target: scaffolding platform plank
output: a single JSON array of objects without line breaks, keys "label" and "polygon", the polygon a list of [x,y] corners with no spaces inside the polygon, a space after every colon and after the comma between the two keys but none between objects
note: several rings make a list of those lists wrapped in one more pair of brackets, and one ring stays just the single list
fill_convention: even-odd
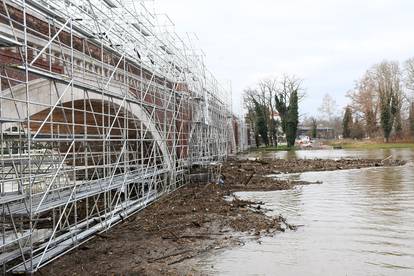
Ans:
[{"label": "scaffolding platform plank", "polygon": [[2,265],[13,259],[20,257],[22,252],[25,253],[26,253],[30,252],[31,248],[29,247],[24,247],[21,252],[20,248],[14,250],[9,252],[7,252],[0,254],[0,265]]},{"label": "scaffolding platform plank", "polygon": [[22,123],[28,121],[24,119],[14,118],[0,117],[0,123]]},{"label": "scaffolding platform plank", "polygon": [[0,197],[0,205],[2,205],[6,204],[23,200],[26,196],[22,194],[18,194],[14,193],[12,194],[8,194],[1,196]]},{"label": "scaffolding platform plank", "polygon": [[22,47],[23,45],[23,44],[19,42],[12,38],[6,36],[2,34],[0,34],[0,48],[13,47]]},{"label": "scaffolding platform plank", "polygon": [[[133,174],[116,176],[112,179],[112,183],[110,185],[111,179],[99,180],[92,182],[88,182],[78,185],[77,189],[71,199],[70,197],[72,193],[73,186],[57,193],[55,193],[48,195],[39,207],[41,200],[41,196],[32,196],[33,211],[36,215],[58,207],[63,206],[69,201],[69,203],[94,196],[102,193],[108,191],[121,188],[124,185],[136,182],[138,183],[150,179],[155,176],[167,173],[168,169],[159,169],[157,170],[150,170],[145,173],[139,171]],[[10,206],[10,213],[15,214],[24,215],[28,212],[24,203],[19,203]],[[7,210],[5,214],[9,214]]]}]

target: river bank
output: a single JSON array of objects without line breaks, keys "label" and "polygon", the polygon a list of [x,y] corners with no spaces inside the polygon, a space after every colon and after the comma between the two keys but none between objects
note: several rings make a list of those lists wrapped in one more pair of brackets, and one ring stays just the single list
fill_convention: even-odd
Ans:
[{"label": "river bank", "polygon": [[395,141],[387,143],[380,140],[352,140],[348,139],[346,140],[340,140],[330,141],[325,144],[331,146],[335,148],[348,149],[370,150],[387,149],[414,149],[414,141]]},{"label": "river bank", "polygon": [[340,170],[369,167],[388,166],[404,165],[404,161],[360,159],[354,160],[284,160],[280,159],[240,160],[227,161],[220,169],[224,182],[223,186],[212,183],[206,185],[190,184],[163,198],[118,226],[86,243],[42,269],[39,274],[48,275],[98,275],[135,273],[141,275],[194,275],[198,273],[192,270],[191,258],[222,248],[243,245],[243,238],[270,235],[289,229],[295,230],[295,226],[287,223],[285,218],[279,216],[271,217],[264,214],[263,204],[236,199],[228,200],[235,191],[265,191],[289,189],[297,185],[305,185],[313,183],[301,181],[278,180],[268,177],[269,174],[293,173],[309,171]]}]

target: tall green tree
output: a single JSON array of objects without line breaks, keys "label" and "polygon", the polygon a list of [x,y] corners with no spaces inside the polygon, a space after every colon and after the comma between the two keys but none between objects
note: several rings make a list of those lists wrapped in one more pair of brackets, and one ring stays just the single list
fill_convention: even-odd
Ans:
[{"label": "tall green tree", "polygon": [[[397,62],[389,62],[385,61],[375,67],[375,78],[377,83],[377,87],[380,103],[380,118],[381,126],[383,130],[385,142],[389,142],[389,140],[394,124],[396,116],[398,122],[402,119],[397,117],[400,109],[401,109],[402,97],[400,74],[399,66]],[[400,131],[400,126],[398,125],[396,131]]]},{"label": "tall green tree", "polygon": [[279,83],[278,89],[275,95],[275,107],[278,112],[281,119],[281,124],[283,132],[285,133],[287,142],[289,147],[293,147],[296,137],[298,121],[298,101],[305,95],[300,94],[301,90],[301,80],[293,76],[284,75]]},{"label": "tall green tree", "polygon": [[412,138],[414,138],[414,101],[411,105],[409,115],[409,119],[410,133]]},{"label": "tall green tree", "polygon": [[381,106],[380,115],[381,126],[383,130],[385,142],[388,142],[392,129],[394,121],[393,118],[391,108],[391,99],[387,97],[385,97],[385,98],[381,100]]},{"label": "tall green tree", "polygon": [[365,113],[365,121],[366,123],[365,130],[369,137],[374,137],[378,129],[377,126],[376,114],[371,110],[367,110]]},{"label": "tall green tree", "polygon": [[401,114],[401,110],[402,106],[400,102],[399,95],[397,94],[395,94],[393,98],[392,105],[392,112],[394,119],[394,124],[395,136],[398,138],[402,138],[403,134],[402,118]]},{"label": "tall green tree", "polygon": [[394,116],[394,124],[395,136],[400,139],[401,138],[403,137],[403,128],[402,121],[401,112],[399,109],[396,114]]},{"label": "tall green tree", "polygon": [[298,91],[294,90],[290,96],[289,102],[289,106],[287,111],[286,128],[286,135],[288,149],[294,147],[296,138],[298,125],[299,121],[299,117],[298,98]]},{"label": "tall green tree", "polygon": [[275,101],[276,109],[278,110],[281,121],[282,130],[286,135],[287,123],[287,119],[288,105],[286,97],[285,97],[282,95],[275,95]]},{"label": "tall green tree", "polygon": [[278,143],[278,130],[279,126],[278,121],[274,119],[275,111],[274,95],[276,94],[277,90],[277,83],[278,83],[276,78],[266,78],[259,81],[257,85],[259,94],[260,94],[263,101],[266,106],[268,130],[269,130],[269,144],[277,147]]},{"label": "tall green tree", "polygon": [[343,121],[343,138],[351,138],[351,133],[353,121],[352,115],[352,111],[350,107],[348,107],[350,106],[346,107],[344,116]]},{"label": "tall green tree", "polygon": [[263,142],[267,147],[269,144],[268,130],[267,121],[266,114],[267,114],[266,110],[266,106],[262,105],[256,101],[254,101],[255,105],[256,119],[256,129],[257,133],[261,136]]},{"label": "tall green tree", "polygon": [[287,130],[288,116],[289,111],[290,99],[295,92],[298,101],[305,96],[302,94],[298,94],[302,91],[301,84],[302,84],[301,80],[293,76],[284,75],[281,79],[279,83],[277,91],[275,94],[275,107],[278,112],[281,119],[281,124],[283,132],[286,134]]},{"label": "tall green tree", "polygon": [[[259,136],[262,137],[262,141],[267,145],[271,144],[277,146],[278,142],[278,133],[281,126],[284,133],[286,134],[287,128],[289,104],[291,96],[294,90],[296,93],[296,98],[301,99],[304,95],[299,93],[301,90],[301,80],[293,76],[283,75],[280,79],[272,78],[264,79],[258,82],[256,88],[248,88],[244,90],[243,97],[244,106],[248,111],[246,118],[254,128],[257,142],[259,140]],[[275,119],[276,115],[280,115],[280,120]]]},{"label": "tall green tree", "polygon": [[258,149],[260,145],[260,138],[259,133],[256,128],[256,121],[254,127],[254,132],[255,144]]},{"label": "tall green tree", "polygon": [[279,121],[274,119],[275,118],[271,118],[270,121],[270,125],[269,132],[272,142],[272,146],[278,147],[278,135],[279,125],[280,125]]},{"label": "tall green tree", "polygon": [[[384,135],[384,139],[388,144],[395,122],[396,129],[396,133],[402,132],[402,128],[401,117],[399,109],[396,98],[392,90],[383,92],[383,96],[380,100],[381,103],[380,108],[380,116],[381,126],[383,130]],[[398,115],[400,116],[395,116]]]},{"label": "tall green tree", "polygon": [[317,122],[315,118],[312,118],[311,121],[312,121],[311,136],[313,139],[317,138]]},{"label": "tall green tree", "polygon": [[353,124],[352,123],[351,134],[351,138],[356,139],[363,139],[364,137],[364,128],[357,116]]}]

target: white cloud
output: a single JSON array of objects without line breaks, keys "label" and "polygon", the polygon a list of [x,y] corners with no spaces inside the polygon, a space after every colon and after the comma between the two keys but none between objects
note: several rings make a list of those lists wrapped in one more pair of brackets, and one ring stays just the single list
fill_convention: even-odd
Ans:
[{"label": "white cloud", "polygon": [[262,0],[251,1],[223,0],[155,0],[156,9],[167,13],[174,20],[178,32],[196,32],[200,40],[199,43],[207,56],[206,62],[210,70],[220,79],[228,79],[232,81],[235,110],[239,109],[242,89],[253,83],[259,78],[284,72],[293,73],[304,79],[308,96],[302,106],[303,112],[311,114],[316,112],[324,94],[329,93],[334,96],[339,105],[346,105],[345,92],[352,88],[356,79],[373,64],[386,59],[403,60],[414,55],[414,35],[412,37],[414,1],[406,0],[341,0],[337,1],[323,0],[292,0],[288,1]]}]

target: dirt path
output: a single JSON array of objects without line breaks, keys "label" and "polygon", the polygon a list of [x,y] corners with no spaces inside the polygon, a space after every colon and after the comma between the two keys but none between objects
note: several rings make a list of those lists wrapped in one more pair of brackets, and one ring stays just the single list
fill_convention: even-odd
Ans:
[{"label": "dirt path", "polygon": [[222,174],[225,181],[224,187],[212,183],[207,185],[191,184],[165,197],[106,233],[100,235],[42,269],[39,275],[150,275],[197,275],[198,273],[192,269],[190,260],[194,257],[223,247],[238,246],[241,242],[241,237],[269,235],[287,228],[295,229],[293,225],[288,225],[283,217],[268,217],[262,212],[263,208],[259,204],[236,199],[232,201],[225,200],[225,196],[229,196],[236,191],[263,191],[289,189],[296,185],[310,184],[268,178],[268,174],[360,168],[387,165],[392,166],[401,165],[405,162],[388,160],[386,164],[378,160],[263,160],[249,161],[231,160],[222,165]]}]

